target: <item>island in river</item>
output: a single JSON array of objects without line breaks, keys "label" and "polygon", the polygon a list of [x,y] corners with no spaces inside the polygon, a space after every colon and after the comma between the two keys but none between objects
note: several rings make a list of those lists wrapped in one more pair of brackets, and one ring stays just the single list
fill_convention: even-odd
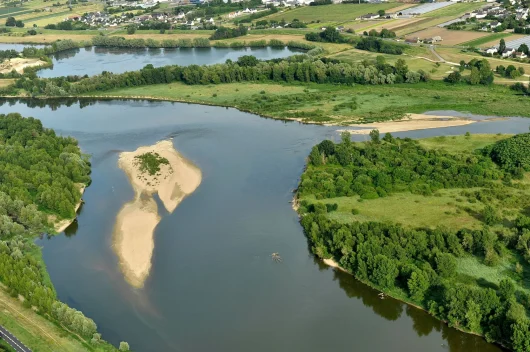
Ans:
[{"label": "island in river", "polygon": [[312,148],[307,168],[301,178],[296,201],[302,224],[313,252],[327,264],[353,274],[357,278],[391,296],[423,309],[439,319],[460,330],[482,335],[516,351],[528,351],[530,344],[530,294],[527,282],[530,269],[530,218],[528,214],[530,203],[530,134],[508,135],[486,135],[444,136],[418,140],[395,138],[388,133],[381,139],[377,130],[372,130],[369,142],[351,143],[349,133],[344,133],[341,144],[326,140]]},{"label": "island in river", "polygon": [[[127,281],[135,287],[142,287],[151,267],[151,259],[154,247],[154,231],[161,218],[158,212],[158,208],[153,196],[156,192],[166,210],[171,214],[181,201],[187,196],[194,192],[201,183],[202,175],[200,169],[187,160],[174,149],[172,141],[166,140],[151,146],[140,147],[135,152],[122,152],[119,158],[118,165],[127,174],[135,193],[134,199],[123,206],[117,217],[114,234],[114,248],[120,260],[120,267]],[[154,168],[146,168],[143,157],[150,157],[154,164]]]}]

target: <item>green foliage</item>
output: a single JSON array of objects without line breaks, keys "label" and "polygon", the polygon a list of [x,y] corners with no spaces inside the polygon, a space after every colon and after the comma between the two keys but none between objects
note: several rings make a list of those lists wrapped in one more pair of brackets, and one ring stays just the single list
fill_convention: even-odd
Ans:
[{"label": "green foliage", "polygon": [[24,205],[35,204],[42,210],[67,218],[74,216],[74,206],[79,202],[81,195],[76,184],[89,182],[90,165],[87,157],[82,155],[76,142],[73,138],[56,136],[54,130],[44,129],[39,120],[31,118],[24,118],[18,114],[1,115],[0,116],[0,180],[0,192],[6,193],[13,199],[21,200]]},{"label": "green foliage", "polygon": [[437,255],[435,260],[436,266],[436,270],[439,275],[444,278],[453,278],[456,273],[457,264],[454,256],[449,253],[442,253]]},{"label": "green foliage", "polygon": [[526,171],[530,171],[530,155],[528,152],[530,149],[530,133],[526,133],[524,134],[519,134],[510,138],[495,143],[491,148],[485,149],[484,153],[490,155],[493,161],[503,168],[516,174],[517,169],[521,168]]},{"label": "green foliage", "polygon": [[374,265],[372,273],[370,280],[375,283],[379,286],[383,288],[392,288],[399,273],[399,271],[394,261],[382,254],[377,254],[374,258]]},{"label": "green foliage", "polygon": [[157,174],[160,170],[160,165],[164,164],[168,166],[169,162],[166,158],[160,156],[158,153],[148,152],[135,157],[138,161],[138,165],[141,172],[146,172],[153,175]]},{"label": "green foliage", "polygon": [[407,285],[412,299],[418,302],[422,302],[426,293],[430,286],[429,277],[424,271],[420,270],[414,270],[411,275],[407,282]]},{"label": "green foliage", "polygon": [[232,38],[237,37],[244,36],[248,33],[248,28],[242,25],[238,26],[240,27],[235,28],[219,27],[210,38],[212,40],[216,40]]}]

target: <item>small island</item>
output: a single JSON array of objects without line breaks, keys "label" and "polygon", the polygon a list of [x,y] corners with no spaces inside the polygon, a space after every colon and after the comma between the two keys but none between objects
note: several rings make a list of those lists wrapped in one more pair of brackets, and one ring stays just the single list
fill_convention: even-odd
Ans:
[{"label": "small island", "polygon": [[173,144],[170,140],[164,140],[152,146],[139,147],[135,152],[121,152],[118,163],[119,167],[125,171],[133,187],[135,194],[134,200],[124,205],[117,217],[114,238],[114,248],[120,260],[120,265],[127,281],[135,287],[142,287],[146,278],[149,274],[154,246],[153,233],[161,218],[158,213],[157,204],[152,195],[156,192],[167,211],[171,214],[181,201],[190,194],[200,185],[202,177],[200,169],[184,158],[174,149]]},{"label": "small island", "polygon": [[530,211],[530,134],[508,135],[481,135],[443,136],[417,140],[397,138],[388,133],[381,139],[378,130],[372,130],[370,141],[359,143],[351,142],[349,133],[343,133],[341,142],[324,141],[313,148],[309,156],[307,167],[301,178],[294,202],[313,253],[329,265],[352,274],[359,280],[390,296],[422,309],[459,330],[484,336],[489,342],[496,342],[515,351],[528,351],[530,346]]}]

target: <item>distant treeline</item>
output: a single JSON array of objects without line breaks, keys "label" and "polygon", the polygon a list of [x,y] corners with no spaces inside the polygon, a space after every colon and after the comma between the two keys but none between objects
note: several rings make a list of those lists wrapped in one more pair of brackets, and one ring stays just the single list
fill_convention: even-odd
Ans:
[{"label": "distant treeline", "polygon": [[245,26],[241,25],[239,27],[235,28],[219,27],[210,38],[212,40],[218,40],[244,36],[247,34],[248,30],[249,29]]},{"label": "distant treeline", "polygon": [[252,14],[245,18],[238,20],[237,20],[233,22],[237,24],[240,23],[250,23],[254,20],[264,17],[265,17],[278,12],[277,8],[273,6],[269,10],[265,11],[260,11]]},{"label": "distant treeline", "polygon": [[[205,66],[191,65],[186,67],[175,65],[156,68],[149,64],[141,70],[119,74],[107,72],[92,77],[84,76],[72,76],[46,79],[35,77],[23,77],[16,81],[16,88],[21,88],[33,95],[60,96],[85,94],[91,92],[106,91],[111,89],[177,82],[182,82],[189,85],[260,81],[261,82],[305,82],[347,84],[392,84],[398,82],[415,82],[428,80],[428,75],[423,72],[416,73],[410,72],[403,61],[395,67],[383,62],[378,64],[360,63],[353,64],[341,63],[335,60],[316,60],[307,55],[296,55],[286,59],[278,59],[270,61],[246,60],[244,65],[241,57],[237,62],[226,61],[228,63]],[[254,62],[249,66],[250,61]]]},{"label": "distant treeline", "polygon": [[0,62],[6,59],[9,59],[19,57],[20,54],[15,50],[0,50]]}]

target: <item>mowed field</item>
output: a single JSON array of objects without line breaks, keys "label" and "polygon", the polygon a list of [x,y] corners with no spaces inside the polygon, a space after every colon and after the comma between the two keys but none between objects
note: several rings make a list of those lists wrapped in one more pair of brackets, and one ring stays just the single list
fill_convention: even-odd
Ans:
[{"label": "mowed field", "polygon": [[380,10],[391,11],[391,9],[404,6],[403,4],[397,3],[383,3],[379,4],[344,4],[300,7],[295,9],[283,11],[266,17],[263,19],[270,20],[275,20],[279,21],[283,19],[286,21],[292,21],[294,18],[304,22],[318,21],[325,22],[332,22],[336,23],[343,22],[352,21],[365,14],[372,13],[376,13]]},{"label": "mowed field", "polygon": [[459,44],[480,38],[488,36],[490,34],[483,32],[461,31],[448,30],[448,29],[437,27],[432,27],[427,29],[417,32],[407,36],[407,38],[419,37],[421,39],[427,38],[431,38],[435,36],[440,36],[443,40],[441,44],[446,45],[455,45]]},{"label": "mowed field", "polygon": [[485,6],[485,4],[481,2],[471,2],[467,3],[459,3],[449,6],[430,12],[423,14],[422,17],[435,17],[452,16],[456,17],[465,14],[466,12],[470,12],[481,7]]}]

